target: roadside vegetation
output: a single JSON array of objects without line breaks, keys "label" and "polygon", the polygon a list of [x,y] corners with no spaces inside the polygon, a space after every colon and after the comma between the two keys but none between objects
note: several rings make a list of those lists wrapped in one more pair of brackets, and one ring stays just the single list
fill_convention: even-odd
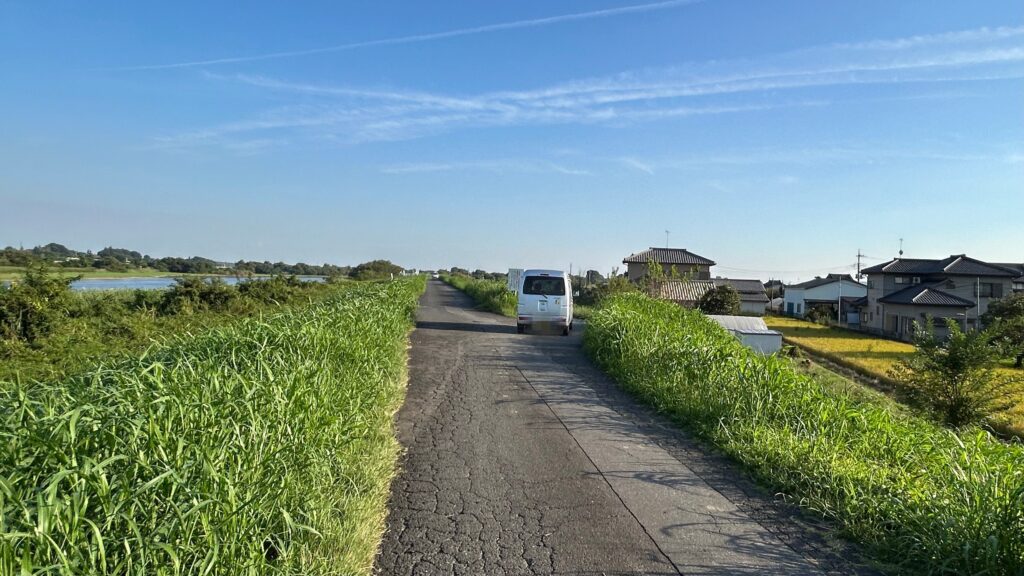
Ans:
[{"label": "roadside vegetation", "polygon": [[880,561],[907,573],[1018,575],[1024,572],[1024,448],[1018,443],[1003,443],[977,427],[964,427],[957,431],[859,394],[848,394],[833,382],[821,382],[796,370],[788,358],[754,354],[700,313],[635,293],[610,297],[591,317],[583,342],[591,358],[625,388],[738,460],[760,479],[805,508],[833,520],[845,534],[863,543]]},{"label": "roadside vegetation", "polygon": [[[811,353],[848,368],[878,382],[902,400],[909,401],[922,405],[920,394],[913,394],[913,384],[909,385],[911,373],[903,369],[904,363],[912,359],[918,348],[915,344],[898,342],[844,329],[787,317],[769,316],[764,318],[769,328],[781,331],[786,341]],[[990,404],[994,408],[989,423],[999,433],[1024,438],[1024,371],[1012,367],[1012,359],[1002,361],[1002,367],[994,372],[993,377],[1011,380],[1008,401]],[[1016,320],[1012,319],[986,334],[985,356],[982,360],[983,366],[999,365],[998,353],[1008,357],[1013,353],[1015,341],[1008,335]],[[957,396],[963,388],[959,387],[949,392]],[[964,396],[966,402],[974,401]]]},{"label": "roadside vegetation", "polygon": [[282,306],[306,303],[326,296],[334,288],[326,283],[305,282],[281,276],[229,286],[215,279],[207,280],[197,277],[181,278],[168,290],[125,290],[92,292],[72,291],[69,285],[73,279],[54,273],[42,266],[32,266],[10,285],[0,285],[0,379],[53,380],[74,373],[114,354],[125,352],[137,353],[170,335],[218,326],[237,319],[271,312]]},{"label": "roadside vegetation", "polygon": [[[0,574],[161,574],[166,575],[369,574],[384,526],[386,500],[399,449],[391,422],[403,398],[407,336],[423,280],[416,278],[384,283],[354,283],[325,287],[322,299],[205,330],[182,333],[141,353],[102,363],[56,380],[0,377]],[[262,299],[279,300],[276,288],[252,285]],[[205,305],[224,306],[220,295]]]},{"label": "roadside vegetation", "polygon": [[440,277],[443,281],[469,295],[477,303],[478,307],[484,310],[510,317],[515,317],[517,310],[517,298],[515,293],[508,290],[505,282],[498,280],[483,279],[461,274],[442,273]]}]

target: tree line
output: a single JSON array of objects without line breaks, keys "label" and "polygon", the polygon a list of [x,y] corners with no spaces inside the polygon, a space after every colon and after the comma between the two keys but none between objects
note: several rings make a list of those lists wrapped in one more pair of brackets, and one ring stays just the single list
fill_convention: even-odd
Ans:
[{"label": "tree line", "polygon": [[8,246],[0,252],[0,266],[26,267],[35,264],[45,264],[52,267],[75,268],[93,268],[118,272],[146,268],[164,272],[186,274],[273,275],[349,276],[359,279],[379,279],[401,274],[404,269],[386,260],[376,260],[353,267],[328,264],[317,265],[300,262],[295,264],[280,262],[239,260],[233,263],[225,263],[198,256],[188,257],[167,257],[155,258],[137,251],[121,248],[107,247],[95,252],[73,250],[57,242],[27,249]]}]

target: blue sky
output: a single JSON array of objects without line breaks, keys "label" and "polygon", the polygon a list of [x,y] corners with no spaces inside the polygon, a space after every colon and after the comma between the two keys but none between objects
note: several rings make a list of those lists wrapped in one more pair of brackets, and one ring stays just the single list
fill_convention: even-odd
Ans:
[{"label": "blue sky", "polygon": [[292,2],[228,3],[0,2],[0,245],[57,242],[82,249],[118,245],[160,256],[197,254],[216,258],[348,263],[383,257],[412,268],[584,267],[607,271],[629,253],[668,242],[716,260],[720,276],[797,279],[850,269],[860,248],[870,264],[895,255],[902,237],[908,257],[941,257],[957,252],[997,261],[1024,261],[1024,17],[1019,0],[998,2],[724,1],[547,1],[504,2]]}]

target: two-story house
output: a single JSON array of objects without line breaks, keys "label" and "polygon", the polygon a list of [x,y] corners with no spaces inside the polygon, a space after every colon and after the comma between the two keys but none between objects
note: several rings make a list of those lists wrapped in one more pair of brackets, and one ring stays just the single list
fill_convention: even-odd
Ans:
[{"label": "two-story house", "polygon": [[715,262],[709,259],[695,254],[685,249],[671,248],[658,248],[652,247],[647,250],[633,254],[623,259],[623,264],[627,265],[627,277],[632,282],[637,282],[648,275],[648,266],[650,262],[657,262],[662,268],[665,275],[669,276],[673,269],[682,277],[692,280],[711,280],[710,267],[715,265]]},{"label": "two-story house", "polygon": [[861,304],[861,327],[867,331],[905,340],[912,339],[915,322],[923,325],[928,317],[933,318],[937,334],[944,335],[945,318],[953,318],[965,329],[973,329],[980,325],[979,317],[985,313],[990,302],[1011,293],[1014,281],[1021,273],[998,264],[991,264],[963,255],[953,255],[940,260],[899,258],[861,270],[868,277],[866,298]]},{"label": "two-story house", "polygon": [[811,307],[828,308],[831,318],[836,319],[841,315],[841,322],[857,325],[856,310],[853,305],[856,300],[867,295],[867,287],[847,274],[829,274],[824,277],[817,277],[811,280],[787,286],[784,294],[783,312],[789,316],[804,317]]},{"label": "two-story house", "polygon": [[[657,263],[667,279],[656,286],[650,287],[656,297],[672,301],[687,307],[694,307],[705,293],[719,286],[729,285],[738,293],[740,301],[740,313],[751,315],[763,315],[769,302],[764,286],[760,280],[711,278],[710,268],[717,263],[709,259],[695,254],[684,249],[651,247],[647,250],[626,257],[622,262],[627,265],[627,276],[630,281],[639,282],[649,275],[651,263]],[[673,270],[678,277],[673,278]]]}]

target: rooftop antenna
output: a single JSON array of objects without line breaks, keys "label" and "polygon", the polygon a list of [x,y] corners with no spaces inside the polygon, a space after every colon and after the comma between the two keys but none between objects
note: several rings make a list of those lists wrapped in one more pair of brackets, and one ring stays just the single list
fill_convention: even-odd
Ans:
[{"label": "rooftop antenna", "polygon": [[899,257],[901,258],[904,252],[903,251],[903,244],[904,240],[905,239],[901,238],[899,240],[900,249],[899,247]]},{"label": "rooftop antenna", "polygon": [[665,230],[666,240],[666,245],[665,243],[666,249],[669,248],[669,238],[670,232],[669,230]]}]

